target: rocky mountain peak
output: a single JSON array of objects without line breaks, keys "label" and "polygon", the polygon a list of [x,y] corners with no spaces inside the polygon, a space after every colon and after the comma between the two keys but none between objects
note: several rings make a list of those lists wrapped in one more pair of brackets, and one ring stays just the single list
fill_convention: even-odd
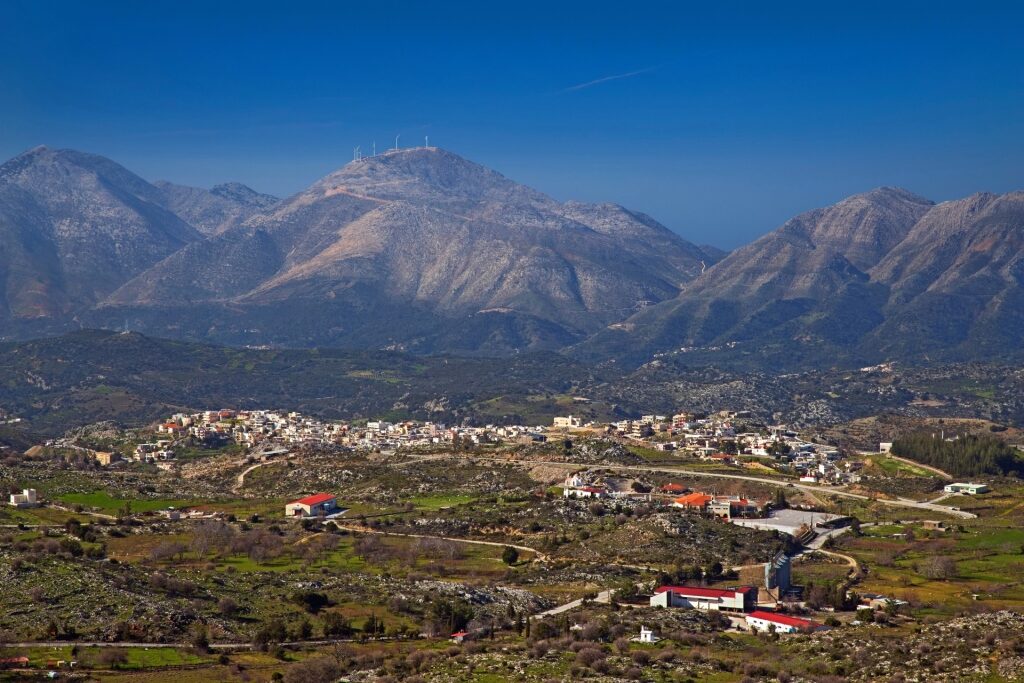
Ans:
[{"label": "rocky mountain peak", "polygon": [[464,201],[525,201],[546,204],[555,202],[541,193],[518,184],[495,171],[439,147],[418,147],[391,151],[350,162],[317,183],[309,190],[329,196],[338,193],[345,193],[377,199],[448,203]]},{"label": "rocky mountain peak", "polygon": [[201,236],[177,216],[160,205],[160,190],[116,163],[98,155],[40,146],[21,154],[0,167],[0,320],[6,316],[27,319],[44,318],[63,314],[99,300],[123,282]]}]

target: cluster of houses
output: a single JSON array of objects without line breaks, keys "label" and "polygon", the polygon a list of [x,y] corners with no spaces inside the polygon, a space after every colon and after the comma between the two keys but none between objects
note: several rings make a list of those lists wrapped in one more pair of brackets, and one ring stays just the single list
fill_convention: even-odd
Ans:
[{"label": "cluster of houses", "polygon": [[584,470],[570,474],[565,478],[561,489],[565,498],[581,499],[592,498],[611,498],[620,501],[626,500],[639,501],[650,501],[652,497],[650,493],[645,491],[635,491],[630,489],[622,490],[607,479],[597,479],[593,472]]},{"label": "cluster of houses", "polygon": [[[647,447],[732,464],[738,455],[764,458],[770,464],[821,482],[848,483],[856,477],[853,464],[839,465],[840,453],[833,447],[804,441],[783,426],[764,427],[756,425],[757,431],[750,431],[754,416],[744,411],[724,411],[710,415],[683,412],[672,415],[646,414],[637,419],[605,423],[586,422],[577,415],[556,416],[551,426],[502,425],[454,426],[428,421],[397,421],[372,420],[362,424],[322,420],[295,412],[268,410],[221,410],[174,414],[157,428],[161,438],[150,444],[141,444],[136,450],[135,459],[159,462],[174,459],[173,444],[178,438],[189,437],[205,440],[210,437],[221,437],[251,448],[276,444],[282,446],[333,444],[360,450],[396,449],[405,446],[428,446],[457,442],[465,444],[539,443],[558,436],[580,431],[634,440]],[[747,431],[737,431],[741,425],[747,425]]]},{"label": "cluster of houses", "polygon": [[172,439],[157,439],[155,442],[138,444],[129,459],[137,462],[154,463],[165,463],[175,460],[175,453],[172,447],[173,443]]},{"label": "cluster of houses", "polygon": [[[552,429],[566,432],[570,430],[586,430],[636,441],[643,446],[658,450],[678,453],[724,464],[735,464],[738,455],[765,459],[765,464],[797,474],[804,483],[837,484],[856,483],[859,479],[860,462],[842,461],[840,450],[835,447],[806,441],[784,426],[765,426],[749,432],[754,417],[747,411],[723,411],[712,415],[680,413],[671,416],[654,414],[644,415],[635,420],[625,420],[606,424],[591,422],[584,423],[579,417],[571,415],[554,418]],[[746,425],[748,431],[737,431],[740,425]]]},{"label": "cluster of houses", "polygon": [[373,420],[360,427],[345,421],[325,421],[296,412],[265,410],[238,411],[225,409],[191,414],[177,413],[158,427],[158,432],[174,439],[192,436],[203,441],[211,437],[222,437],[248,447],[276,444],[292,446],[333,444],[360,450],[394,449],[404,446],[425,446],[461,441],[465,443],[537,442],[545,440],[543,427],[510,426],[458,427],[427,421],[423,422],[410,420],[397,422]]},{"label": "cluster of houses", "polygon": [[725,589],[690,586],[669,586],[658,587],[648,601],[651,607],[693,609],[731,613],[742,618],[748,629],[755,631],[783,633],[812,632],[825,629],[825,626],[817,622],[776,612],[758,609],[758,588],[750,586],[743,586]]}]

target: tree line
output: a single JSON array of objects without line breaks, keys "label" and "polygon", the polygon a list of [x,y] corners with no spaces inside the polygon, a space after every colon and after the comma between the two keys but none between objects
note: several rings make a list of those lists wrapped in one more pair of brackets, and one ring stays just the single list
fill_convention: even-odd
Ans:
[{"label": "tree line", "polygon": [[968,477],[978,475],[1009,476],[1024,477],[1024,459],[1017,449],[992,436],[982,435],[967,435],[948,440],[927,433],[920,433],[900,437],[893,442],[891,450],[892,454],[943,470],[954,476]]}]

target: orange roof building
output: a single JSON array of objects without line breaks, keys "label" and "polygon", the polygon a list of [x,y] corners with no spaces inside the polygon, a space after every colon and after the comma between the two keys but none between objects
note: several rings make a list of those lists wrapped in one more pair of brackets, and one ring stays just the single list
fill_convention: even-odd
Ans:
[{"label": "orange roof building", "polygon": [[709,502],[713,500],[713,496],[702,493],[693,493],[674,499],[673,506],[691,509],[705,509]]}]

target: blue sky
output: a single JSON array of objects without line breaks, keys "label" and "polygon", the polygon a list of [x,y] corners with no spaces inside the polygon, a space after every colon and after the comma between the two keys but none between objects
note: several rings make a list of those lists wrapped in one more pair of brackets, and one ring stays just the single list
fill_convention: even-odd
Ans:
[{"label": "blue sky", "polygon": [[879,185],[899,185],[940,201],[984,190],[1024,189],[1024,40],[1024,3],[872,2],[760,3],[565,3],[211,2],[79,2],[6,0],[0,4],[0,156],[6,158],[39,143],[108,155],[144,177],[204,186],[235,179],[275,194],[291,194],[349,160],[354,145],[388,147],[400,133],[402,145],[422,144],[423,137],[561,199],[615,201],[650,214],[690,240],[732,248],[775,227],[791,215]]}]

